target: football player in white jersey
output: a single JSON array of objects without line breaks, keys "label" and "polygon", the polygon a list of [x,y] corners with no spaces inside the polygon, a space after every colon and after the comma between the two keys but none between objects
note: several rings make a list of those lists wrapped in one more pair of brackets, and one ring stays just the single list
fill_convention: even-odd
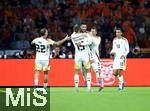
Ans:
[{"label": "football player in white jersey", "polygon": [[43,69],[44,73],[44,87],[46,90],[46,88],[48,84],[48,72],[50,69],[49,65],[50,51],[50,45],[59,45],[63,43],[65,41],[70,39],[71,38],[67,36],[63,39],[59,41],[56,41],[58,42],[52,40],[48,38],[48,30],[45,28],[41,29],[40,32],[41,36],[34,39],[31,43],[31,44],[35,44],[36,48],[36,52],[35,65],[36,74],[35,72],[34,82],[36,87],[38,86],[38,81],[39,75],[41,70]]},{"label": "football player in white jersey", "polygon": [[71,39],[74,45],[75,49],[75,67],[74,65],[75,73],[74,77],[75,87],[75,91],[78,92],[79,77],[79,73],[82,67],[82,63],[84,67],[85,68],[87,73],[86,75],[87,87],[89,92],[91,92],[91,78],[90,65],[89,50],[90,50],[89,46],[91,43],[90,39],[87,37],[88,36],[82,33],[80,33],[80,27],[79,25],[75,25],[74,28],[74,32],[71,36]]},{"label": "football player in white jersey", "polygon": [[[80,26],[81,32],[82,33],[86,34],[84,35],[88,34],[87,27],[88,26],[84,23],[83,22]],[[82,68],[81,69],[83,76],[85,82],[84,85],[87,86],[86,77],[86,71],[82,63]]]},{"label": "football player in white jersey", "polygon": [[119,90],[123,90],[124,86],[124,79],[122,73],[122,71],[126,69],[126,57],[129,52],[129,47],[128,40],[122,36],[122,30],[120,29],[116,29],[116,36],[113,41],[113,46],[111,51],[110,54],[114,56],[114,60],[113,65],[114,75],[118,78],[119,82]]},{"label": "football player in white jersey", "polygon": [[100,60],[99,50],[99,46],[101,42],[101,37],[99,36],[97,36],[97,31],[96,27],[93,27],[89,33],[90,36],[92,40],[92,43],[90,47],[92,55],[91,53],[91,55],[92,67],[96,75],[96,78],[99,84],[99,91],[100,93],[103,88],[104,87],[103,76],[104,75],[100,74],[101,67]]}]

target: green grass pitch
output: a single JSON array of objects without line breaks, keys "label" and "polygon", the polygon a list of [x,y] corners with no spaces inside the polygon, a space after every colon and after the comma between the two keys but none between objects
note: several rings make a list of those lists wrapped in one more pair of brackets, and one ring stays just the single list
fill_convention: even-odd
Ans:
[{"label": "green grass pitch", "polygon": [[150,111],[150,87],[127,87],[121,92],[117,91],[117,87],[106,87],[104,88],[102,93],[99,93],[97,92],[98,88],[96,87],[93,88],[93,92],[90,93],[88,92],[86,87],[80,87],[79,90],[78,94],[75,94],[74,92],[74,88],[51,88],[50,91],[50,98],[51,96],[50,103],[50,111]]},{"label": "green grass pitch", "polygon": [[[36,107],[32,105],[31,106],[27,107],[27,106],[22,107],[16,106],[18,107],[7,107],[5,106],[6,98],[6,88],[0,88],[0,111],[150,111],[150,87],[125,87],[124,91],[119,92],[116,87],[105,87],[102,92],[103,93],[97,93],[98,87],[93,87],[93,91],[90,93],[88,92],[86,87],[79,87],[79,92],[76,94],[73,87],[51,87],[49,88],[48,89],[48,93],[50,98],[49,100],[49,104],[45,107]],[[13,90],[14,96],[16,96],[18,92],[18,88],[12,88]],[[31,104],[32,104],[32,99],[34,98],[31,93]],[[31,92],[33,91],[33,88],[31,88]]]}]

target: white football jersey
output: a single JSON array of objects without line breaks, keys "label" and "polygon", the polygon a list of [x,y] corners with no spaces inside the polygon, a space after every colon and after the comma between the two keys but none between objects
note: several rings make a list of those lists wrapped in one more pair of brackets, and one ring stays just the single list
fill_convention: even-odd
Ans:
[{"label": "white football jersey", "polygon": [[45,39],[42,37],[41,37],[34,39],[32,42],[32,44],[35,44],[36,48],[36,60],[49,60],[50,54],[50,45],[53,45],[54,43],[54,41],[50,39]]},{"label": "white football jersey", "polygon": [[99,57],[99,49],[100,41],[101,41],[100,37],[91,37],[92,41],[91,49],[94,54],[96,54],[97,57]]},{"label": "white football jersey", "polygon": [[[89,46],[92,42],[89,38],[87,34],[81,33],[73,33],[71,36],[71,38],[75,48],[75,53],[89,52],[90,49]],[[77,46],[76,43],[81,43],[81,46]]]},{"label": "white football jersey", "polygon": [[114,38],[113,43],[113,47],[111,51],[113,53],[115,53],[115,56],[123,56],[121,55],[127,56],[127,55],[129,52],[129,47],[128,40],[126,38],[122,37],[123,38],[116,38],[118,37]]}]

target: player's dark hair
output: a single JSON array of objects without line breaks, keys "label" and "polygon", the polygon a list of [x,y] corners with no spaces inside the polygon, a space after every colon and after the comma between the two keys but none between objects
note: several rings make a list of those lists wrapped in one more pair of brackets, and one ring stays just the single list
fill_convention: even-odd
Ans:
[{"label": "player's dark hair", "polygon": [[73,28],[74,33],[75,32],[78,32],[80,30],[80,26],[77,24],[75,24]]},{"label": "player's dark hair", "polygon": [[44,36],[47,30],[46,28],[42,28],[40,31],[40,36]]},{"label": "player's dark hair", "polygon": [[86,21],[82,21],[80,25],[86,25]]},{"label": "player's dark hair", "polygon": [[97,30],[96,26],[92,26],[91,29],[93,29]]},{"label": "player's dark hair", "polygon": [[119,31],[123,32],[123,29],[122,28],[118,28],[118,27],[114,30],[116,31],[117,30],[121,30]]}]

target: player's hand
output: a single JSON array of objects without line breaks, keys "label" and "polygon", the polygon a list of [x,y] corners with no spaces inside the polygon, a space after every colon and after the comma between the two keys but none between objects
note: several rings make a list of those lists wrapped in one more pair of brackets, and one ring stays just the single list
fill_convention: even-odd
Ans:
[{"label": "player's hand", "polygon": [[114,59],[114,56],[112,55],[109,56],[111,57],[109,58]]},{"label": "player's hand", "polygon": [[64,39],[65,40],[70,40],[71,38],[71,37],[67,35]]},{"label": "player's hand", "polygon": [[90,58],[89,62],[90,60],[90,64],[94,63],[94,59],[92,58]]},{"label": "player's hand", "polygon": [[81,42],[79,42],[75,44],[78,46],[81,46]]}]

